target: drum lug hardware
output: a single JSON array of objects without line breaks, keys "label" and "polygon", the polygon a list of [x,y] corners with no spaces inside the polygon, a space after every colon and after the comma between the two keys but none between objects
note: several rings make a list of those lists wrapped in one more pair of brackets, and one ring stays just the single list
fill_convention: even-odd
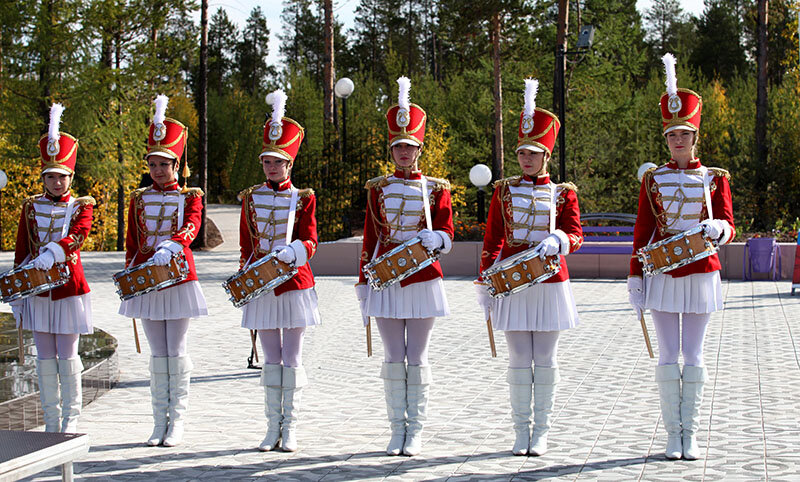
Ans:
[{"label": "drum lug hardware", "polygon": [[23,275],[25,278],[28,278],[29,276],[27,272],[24,272]]},{"label": "drum lug hardware", "polygon": [[397,274],[395,270],[393,269],[389,272],[391,272],[392,276],[397,276]]},{"label": "drum lug hardware", "polygon": [[253,273],[255,276],[259,276],[259,272],[256,270],[254,270]]},{"label": "drum lug hardware", "polygon": [[[392,263],[391,259],[386,259],[386,262],[387,266],[392,266]],[[393,273],[395,272],[393,271],[392,271]]]},{"label": "drum lug hardware", "polygon": [[146,272],[148,276],[152,274],[151,269],[149,268],[147,268]]},{"label": "drum lug hardware", "polygon": [[[507,277],[505,273],[506,272],[501,272],[501,277],[502,279],[506,279]],[[506,286],[508,286],[507,283]]]},{"label": "drum lug hardware", "polygon": [[529,281],[532,280],[532,276],[529,272],[527,275],[527,278]]},{"label": "drum lug hardware", "polygon": [[282,275],[283,274],[283,270],[279,268],[278,270],[277,268],[277,271],[278,275]]},{"label": "drum lug hardware", "polygon": [[504,283],[504,284],[506,288],[506,289],[510,289],[510,287],[509,283]]},{"label": "drum lug hardware", "polygon": [[259,282],[262,286],[263,285],[265,284],[264,280],[260,279],[259,278]]},{"label": "drum lug hardware", "polygon": [[668,264],[672,264],[672,261],[670,256],[666,256],[666,263]]},{"label": "drum lug hardware", "polygon": [[687,237],[683,239],[685,240],[684,241],[686,245],[689,245],[690,243],[690,241],[688,237]]},{"label": "drum lug hardware", "polygon": [[[521,264],[522,269],[527,271],[528,267],[526,263],[522,263],[522,266]],[[530,274],[529,277],[530,279]]]},{"label": "drum lug hardware", "polygon": [[278,260],[273,258],[272,263],[274,266],[278,266]]},{"label": "drum lug hardware", "polygon": [[150,282],[153,286],[154,285],[156,284],[154,279],[152,278],[150,278]]}]

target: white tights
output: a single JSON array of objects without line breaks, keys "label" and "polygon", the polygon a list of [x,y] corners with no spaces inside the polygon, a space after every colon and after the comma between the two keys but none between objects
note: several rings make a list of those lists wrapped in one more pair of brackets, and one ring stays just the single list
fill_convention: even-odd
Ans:
[{"label": "white tights", "polygon": [[419,366],[428,365],[428,346],[431,336],[435,318],[411,319],[375,318],[384,347],[385,357],[385,362],[392,363],[401,363],[407,360],[408,365]]},{"label": "white tights", "polygon": [[35,331],[33,333],[35,343],[37,350],[37,359],[41,360],[59,358],[63,360],[78,357],[78,348],[79,334],[57,334]]},{"label": "white tights", "polygon": [[271,329],[257,330],[264,356],[264,364],[282,364],[286,367],[298,367],[302,365],[302,351],[305,331],[305,327],[297,328]]},{"label": "white tights", "polygon": [[651,310],[652,315],[657,335],[659,354],[659,365],[677,364],[680,353],[683,354],[684,364],[691,366],[703,366],[703,345],[710,314],[678,313],[673,313]]},{"label": "white tights", "polygon": [[557,346],[560,331],[504,331],[509,352],[509,368],[530,368],[532,363],[537,366],[544,367],[557,367]]},{"label": "white tights", "polygon": [[144,331],[150,347],[151,356],[156,357],[175,357],[187,355],[187,336],[190,318],[182,318],[184,319],[162,320],[157,320],[143,319],[142,322]]}]

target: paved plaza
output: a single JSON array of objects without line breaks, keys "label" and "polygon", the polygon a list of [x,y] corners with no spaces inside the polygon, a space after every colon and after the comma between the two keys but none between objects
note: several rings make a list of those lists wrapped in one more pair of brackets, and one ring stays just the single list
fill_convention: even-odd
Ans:
[{"label": "paved plaza", "polygon": [[[298,453],[257,452],[266,424],[258,371],[246,369],[250,346],[248,332],[240,327],[240,311],[230,304],[220,283],[237,269],[237,255],[228,242],[215,251],[196,253],[198,272],[212,315],[191,322],[188,347],[195,363],[185,443],[177,448],[147,447],[142,444],[153,428],[149,400],[147,344],[140,326],[143,354],[136,354],[130,320],[116,314],[119,302],[109,275],[123,267],[123,253],[83,253],[84,265],[92,290],[95,325],[119,339],[121,384],[85,409],[78,428],[91,436],[92,450],[74,466],[78,477],[121,480],[223,480],[268,477],[272,480],[521,480],[547,478],[569,480],[796,480],[800,471],[800,323],[800,297],[789,297],[790,282],[723,281],[726,309],[713,315],[704,349],[710,376],[701,413],[700,445],[706,450],[700,461],[667,461],[663,455],[666,436],[660,423],[657,390],[653,377],[655,360],[649,359],[638,323],[629,307],[624,280],[574,280],[572,284],[582,325],[561,335],[559,357],[561,372],[549,452],[543,457],[515,457],[509,452],[513,441],[506,381],[506,348],[502,333],[496,333],[498,358],[491,358],[485,324],[474,298],[471,278],[446,279],[445,283],[453,314],[437,322],[429,350],[434,378],[422,454],[414,457],[390,457],[383,454],[389,435],[379,370],[384,351],[374,328],[374,357],[366,358],[365,334],[353,289],[354,277],[317,277],[322,325],[308,331],[303,358],[311,382],[303,393]],[[36,479],[60,479],[59,472],[49,471]],[[10,265],[10,253],[1,254],[0,263]]]}]

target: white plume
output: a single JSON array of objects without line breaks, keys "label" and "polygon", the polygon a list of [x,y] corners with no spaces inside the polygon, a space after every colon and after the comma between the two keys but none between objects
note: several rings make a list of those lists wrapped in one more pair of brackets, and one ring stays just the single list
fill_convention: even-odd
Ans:
[{"label": "white plume", "polygon": [[536,105],[535,101],[538,90],[539,84],[538,79],[529,78],[525,80],[524,107],[524,115],[528,116],[533,117]]},{"label": "white plume", "polygon": [[664,65],[666,76],[666,80],[665,82],[667,94],[670,96],[677,94],[677,82],[675,66],[676,64],[676,59],[671,53],[667,53],[662,57],[662,61]]},{"label": "white plume", "polygon": [[48,138],[57,140],[61,138],[59,132],[61,117],[64,110],[63,104],[55,103],[51,105],[50,114],[49,127],[48,134]]},{"label": "white plume", "polygon": [[266,96],[266,102],[272,106],[273,112],[272,110],[271,124],[277,124],[282,125],[282,119],[285,113],[285,108],[287,97],[283,90],[279,89],[272,92]]},{"label": "white plume", "polygon": [[157,96],[154,102],[155,104],[155,111],[153,119],[153,124],[163,124],[167,107],[169,100],[170,99],[166,96],[162,94]]},{"label": "white plume", "polygon": [[403,76],[399,78],[398,77],[397,82],[399,87],[398,98],[398,104],[401,109],[410,110],[410,100],[409,95],[411,86],[411,82],[409,78]]}]

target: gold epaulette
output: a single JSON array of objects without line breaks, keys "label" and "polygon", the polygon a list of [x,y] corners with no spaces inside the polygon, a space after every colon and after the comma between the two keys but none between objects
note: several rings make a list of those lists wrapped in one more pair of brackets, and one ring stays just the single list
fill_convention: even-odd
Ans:
[{"label": "gold epaulette", "polygon": [[134,190],[131,194],[131,198],[140,198],[144,192],[150,188],[150,186],[145,186],[147,187],[142,187]]},{"label": "gold epaulette", "polygon": [[557,187],[563,190],[569,190],[573,191],[577,193],[578,192],[578,188],[577,187],[574,183],[570,182],[563,182],[565,183],[561,183],[557,184]]},{"label": "gold epaulette", "polygon": [[503,186],[519,186],[522,180],[522,176],[514,176],[505,178],[498,180],[493,183],[493,187],[496,188]]},{"label": "gold epaulette", "polygon": [[204,195],[204,193],[201,188],[195,187],[184,187],[181,191],[181,193],[186,195],[189,197],[200,197]]},{"label": "gold epaulette", "polygon": [[370,190],[374,188],[383,187],[388,185],[387,176],[381,176],[368,180],[365,184],[365,189]]},{"label": "gold epaulette", "polygon": [[711,167],[707,170],[712,173],[713,173],[714,176],[719,177],[723,177],[727,179],[728,180],[730,180],[730,174],[727,170],[719,168],[715,168]]},{"label": "gold epaulette", "polygon": [[304,189],[300,189],[299,188],[298,193],[300,197],[309,197],[315,194],[312,188],[306,188]]},{"label": "gold epaulette", "polygon": [[241,191],[237,194],[237,200],[241,202],[244,199],[252,193],[252,191],[262,186],[263,186],[263,182],[262,184],[258,184],[247,188]]},{"label": "gold epaulette", "polygon": [[435,191],[446,190],[450,190],[451,186],[448,180],[439,178],[425,176],[428,181],[433,183],[433,187],[432,189],[435,193]]},{"label": "gold epaulette", "polygon": [[94,206],[96,205],[96,201],[92,196],[86,195],[88,196],[84,196],[76,198],[76,202],[82,206],[89,205]]}]

